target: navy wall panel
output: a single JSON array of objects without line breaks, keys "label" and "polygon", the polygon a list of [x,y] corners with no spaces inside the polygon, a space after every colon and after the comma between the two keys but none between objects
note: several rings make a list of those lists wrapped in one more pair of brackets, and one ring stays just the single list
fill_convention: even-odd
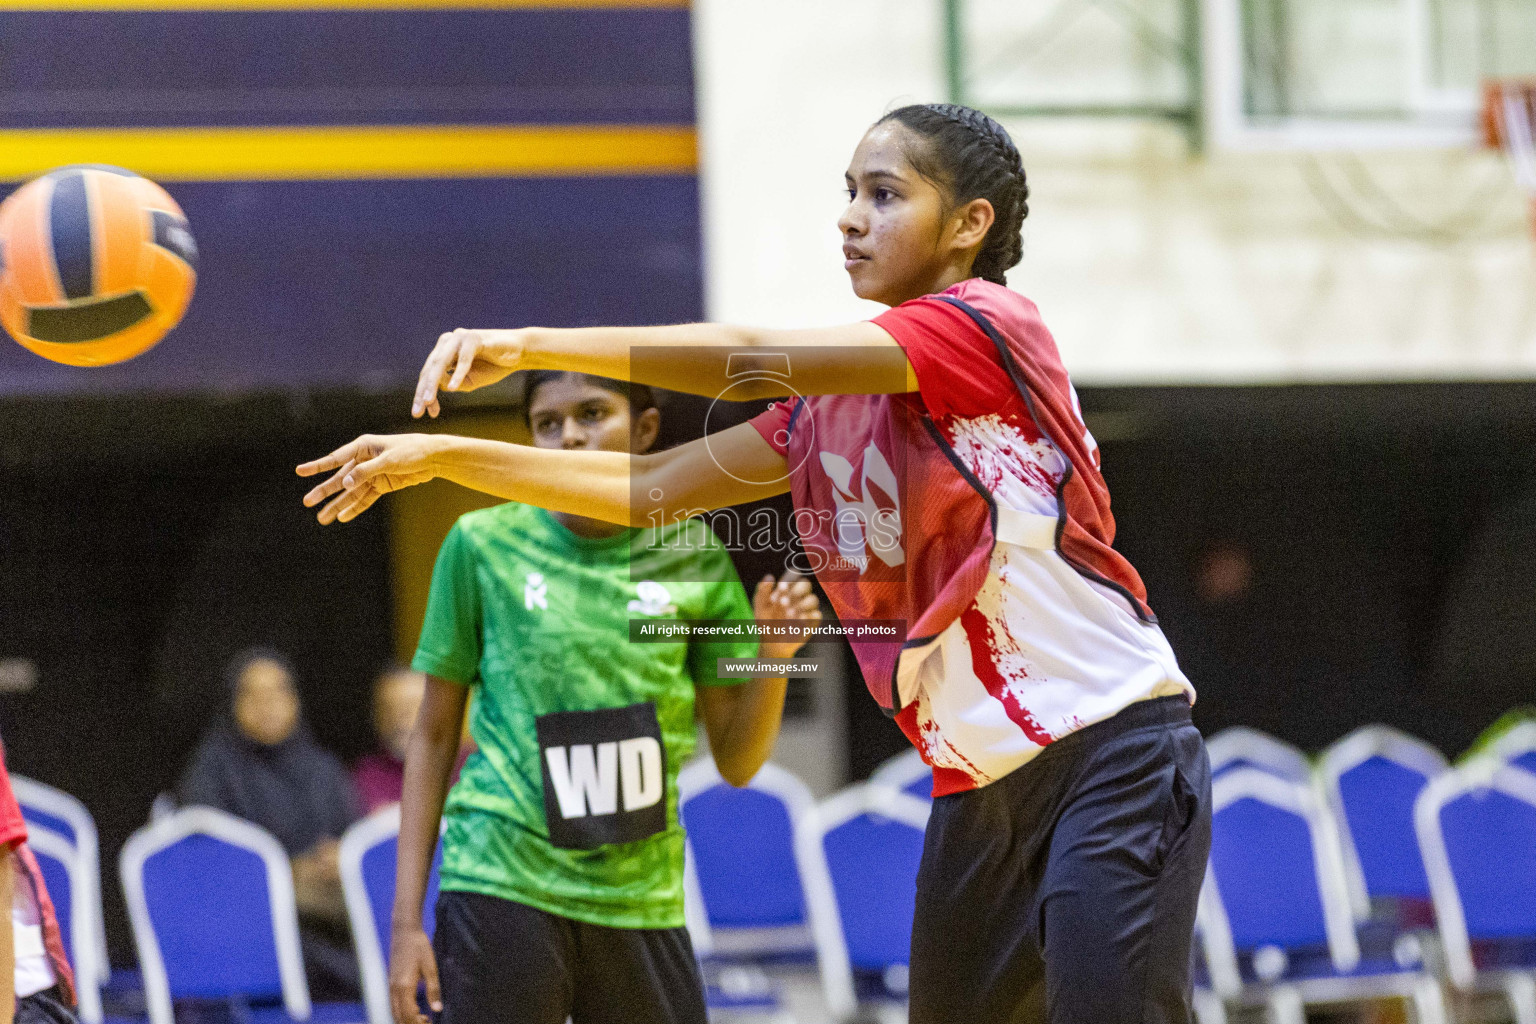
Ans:
[{"label": "navy wall panel", "polygon": [[438,333],[459,326],[642,324],[698,320],[702,307],[697,185],[692,176],[531,179],[201,183],[168,185],[197,231],[200,259],[199,290],[183,323],[154,350],[123,365],[85,370],[52,364],[0,338],[0,392],[238,391],[283,388],[392,389],[410,385]]},{"label": "navy wall panel", "polygon": [[561,123],[693,123],[692,74],[687,10],[523,10],[148,11],[6,12],[0,15],[0,128],[46,126]]},{"label": "navy wall panel", "polygon": [[[571,140],[576,165],[554,177],[394,180],[165,182],[187,213],[200,250],[198,290],[185,320],[157,349],[123,366],[97,369],[58,367],[0,338],[0,394],[226,391],[326,388],[391,389],[408,386],[438,332],[457,326],[627,324],[690,321],[703,315],[698,186],[693,173],[641,174],[619,153],[620,171],[584,165],[593,155]],[[413,9],[0,11],[0,142],[75,127],[122,133],[141,129],[427,125],[615,125],[692,127],[694,118],[689,12],[680,8]]]}]

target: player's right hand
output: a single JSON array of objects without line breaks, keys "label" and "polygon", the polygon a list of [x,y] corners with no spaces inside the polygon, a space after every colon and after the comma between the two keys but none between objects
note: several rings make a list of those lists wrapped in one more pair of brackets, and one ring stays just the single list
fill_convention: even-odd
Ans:
[{"label": "player's right hand", "polygon": [[295,467],[298,475],[307,477],[334,470],[330,477],[309,491],[302,500],[306,508],[331,499],[317,514],[319,522],[326,525],[336,521],[347,522],[359,515],[386,493],[429,481],[437,475],[436,455],[442,451],[446,440],[442,435],[408,434],[404,435],[364,435],[321,458]]},{"label": "player's right hand", "polygon": [[395,1024],[430,1024],[430,1019],[421,1012],[417,997],[419,987],[424,983],[427,1003],[435,1014],[442,1011],[441,995],[438,972],[430,940],[421,927],[403,928],[396,926],[392,931],[389,965],[389,982],[391,1006]]},{"label": "player's right hand", "polygon": [[525,347],[525,333],[517,330],[473,330],[461,328],[442,334],[420,373],[412,407],[412,417],[419,418],[425,413],[434,418],[440,414],[438,391],[470,391],[498,382],[520,367]]}]

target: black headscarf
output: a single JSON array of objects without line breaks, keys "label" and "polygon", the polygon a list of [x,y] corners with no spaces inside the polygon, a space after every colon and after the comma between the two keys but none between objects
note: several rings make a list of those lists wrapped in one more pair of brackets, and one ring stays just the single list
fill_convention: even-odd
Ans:
[{"label": "black headscarf", "polygon": [[234,703],[243,673],[256,661],[271,661],[283,667],[291,680],[296,678],[290,663],[279,651],[252,647],[235,656],[226,666],[224,677],[226,703],[224,711],[207,732],[177,786],[181,803],[211,806],[241,817],[271,832],[291,856],[304,853],[324,838],[338,838],[357,817],[352,783],[339,761],[315,742],[301,718],[292,733],[280,743],[268,746],[254,741],[241,732],[234,716]]}]

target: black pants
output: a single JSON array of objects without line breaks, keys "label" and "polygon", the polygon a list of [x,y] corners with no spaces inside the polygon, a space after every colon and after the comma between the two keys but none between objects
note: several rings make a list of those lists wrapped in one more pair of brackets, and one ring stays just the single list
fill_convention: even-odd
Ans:
[{"label": "black pants", "polygon": [[64,1003],[60,989],[56,986],[16,1000],[15,1009],[15,1024],[80,1024],[74,1010]]},{"label": "black pants", "polygon": [[442,892],[437,900],[435,942],[444,1008],[440,1024],[563,1024],[569,1016],[574,1024],[707,1024],[702,982],[686,929],[626,929],[602,927],[557,916],[511,901],[465,892]]},{"label": "black pants", "polygon": [[1036,1021],[1126,1024],[1190,1022],[1191,946],[1195,913],[1210,845],[1211,814],[1209,767],[1203,743],[1182,696],[1142,702],[1052,744],[1033,761],[988,787],[935,799],[918,879],[910,974],[911,1024],[1019,1024]]},{"label": "black pants", "polygon": [[312,1000],[319,1002],[355,1002],[361,995],[360,971],[348,931],[336,922],[300,916],[300,943],[306,978]]}]

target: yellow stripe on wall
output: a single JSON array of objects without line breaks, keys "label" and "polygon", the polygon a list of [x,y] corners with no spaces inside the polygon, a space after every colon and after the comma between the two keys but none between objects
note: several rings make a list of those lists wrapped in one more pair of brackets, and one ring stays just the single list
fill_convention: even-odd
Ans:
[{"label": "yellow stripe on wall", "polygon": [[0,179],[21,180],[69,163],[104,163],[123,167],[147,177],[163,181],[358,179],[686,174],[697,169],[696,136],[690,126],[391,126],[0,130]]},{"label": "yellow stripe on wall", "polygon": [[255,10],[422,9],[624,9],[628,8],[687,9],[690,0],[0,0],[0,11],[202,11]]}]

